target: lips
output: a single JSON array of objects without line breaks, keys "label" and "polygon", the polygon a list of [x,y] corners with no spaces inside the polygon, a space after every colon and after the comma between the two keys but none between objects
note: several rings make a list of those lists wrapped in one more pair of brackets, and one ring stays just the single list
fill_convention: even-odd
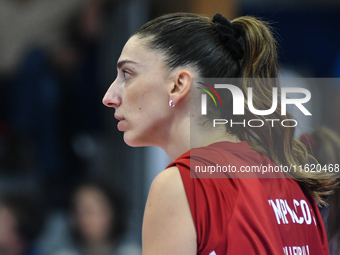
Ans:
[{"label": "lips", "polygon": [[118,130],[121,131],[125,131],[124,122],[125,119],[122,117],[117,115],[113,116],[119,121],[117,125]]},{"label": "lips", "polygon": [[120,121],[124,120],[124,118],[120,116],[116,115],[114,115],[115,118]]}]

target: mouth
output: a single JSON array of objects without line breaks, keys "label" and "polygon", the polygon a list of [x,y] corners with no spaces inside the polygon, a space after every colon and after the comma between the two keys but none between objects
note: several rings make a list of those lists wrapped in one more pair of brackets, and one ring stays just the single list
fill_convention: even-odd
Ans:
[{"label": "mouth", "polygon": [[117,127],[119,131],[123,131],[123,133],[126,129],[126,127],[124,121],[125,119],[123,117],[116,115],[114,117],[119,121],[117,125]]},{"label": "mouth", "polygon": [[117,115],[114,115],[115,118],[120,121],[124,120],[124,118]]}]

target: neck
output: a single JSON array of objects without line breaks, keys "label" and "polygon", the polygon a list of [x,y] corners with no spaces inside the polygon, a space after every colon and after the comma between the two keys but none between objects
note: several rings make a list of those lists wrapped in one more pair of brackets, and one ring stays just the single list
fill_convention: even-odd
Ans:
[{"label": "neck", "polygon": [[232,135],[226,132],[225,126],[216,127],[216,128],[199,125],[189,124],[197,121],[193,117],[191,120],[189,116],[176,122],[170,129],[168,138],[162,147],[170,158],[174,160],[189,150],[193,148],[203,147],[215,143],[225,141],[232,142],[236,143],[241,141],[239,139],[236,135]]}]

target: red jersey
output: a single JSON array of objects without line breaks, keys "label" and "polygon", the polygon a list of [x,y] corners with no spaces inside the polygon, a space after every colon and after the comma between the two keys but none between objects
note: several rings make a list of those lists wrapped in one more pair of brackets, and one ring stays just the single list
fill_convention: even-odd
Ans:
[{"label": "red jersey", "polygon": [[267,157],[251,149],[246,142],[235,143],[227,142],[219,142],[206,147],[191,149],[191,155],[195,154],[194,159],[190,157],[190,151],[182,155],[168,166],[177,166],[180,172],[196,230],[197,238],[197,254],[208,255],[263,255],[267,254],[294,255],[320,255],[329,254],[326,235],[320,213],[314,200],[304,193],[296,181],[290,178],[190,178],[190,160],[193,165],[193,160],[201,165],[205,162],[213,162],[220,165],[257,166],[271,164],[275,166]]}]

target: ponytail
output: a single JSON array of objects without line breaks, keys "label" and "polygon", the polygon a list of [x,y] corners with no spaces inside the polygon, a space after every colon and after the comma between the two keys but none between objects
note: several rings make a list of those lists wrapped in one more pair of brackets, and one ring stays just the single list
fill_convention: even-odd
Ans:
[{"label": "ponytail", "polygon": [[235,30],[239,32],[243,40],[244,48],[244,56],[242,61],[240,73],[241,77],[250,78],[275,78],[278,76],[278,72],[277,67],[278,67],[277,58],[277,44],[272,34],[272,32],[268,24],[255,18],[247,16],[235,18],[232,22]]},{"label": "ponytail", "polygon": [[[305,191],[311,195],[319,205],[325,203],[321,197],[330,193],[337,183],[333,174],[323,172],[322,174],[315,172],[305,171],[304,166],[307,164],[317,164],[316,159],[309,154],[304,144],[294,137],[295,127],[284,127],[280,125],[276,125],[272,127],[270,122],[266,121],[263,116],[253,114],[248,107],[248,103],[245,104],[245,117],[246,121],[256,118],[262,120],[264,124],[261,128],[244,128],[239,130],[238,135],[241,140],[245,140],[254,149],[267,155],[274,162],[278,165],[291,166],[296,167],[296,172],[287,173],[288,176],[295,179]],[[244,55],[240,67],[240,77],[245,79],[242,85],[242,89],[245,95],[247,94],[247,88],[251,86],[253,90],[253,95],[252,97],[254,108],[259,109],[270,109],[272,105],[273,95],[272,91],[273,87],[279,87],[278,75],[277,44],[269,24],[252,17],[245,16],[233,20],[232,23],[236,31],[240,32],[244,49]],[[277,100],[278,104],[275,112],[265,117],[268,119],[278,119],[280,122],[287,121],[292,118],[289,114],[281,115],[280,93],[277,93]],[[302,169],[298,168],[302,165]]]}]

